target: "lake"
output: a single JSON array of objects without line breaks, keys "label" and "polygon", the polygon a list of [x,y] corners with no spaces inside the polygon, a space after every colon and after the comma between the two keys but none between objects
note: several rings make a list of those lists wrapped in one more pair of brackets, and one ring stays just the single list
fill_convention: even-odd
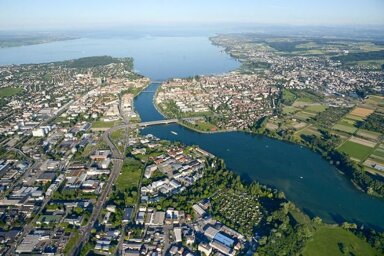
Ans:
[{"label": "lake", "polygon": [[[292,201],[304,211],[312,216],[319,216],[328,222],[335,222],[340,223],[347,220],[384,230],[384,200],[371,197],[359,191],[342,175],[331,165],[319,155],[303,147],[261,136],[257,136],[241,132],[235,132],[212,134],[200,134],[175,124],[169,125],[149,127],[141,131],[145,134],[151,133],[163,139],[198,145],[225,160],[230,169],[247,179],[252,179],[272,186],[284,191],[288,199]],[[128,36],[113,36],[93,37],[28,46],[0,49],[0,64],[5,65],[59,61],[88,56],[109,55],[116,57],[133,57],[135,61],[135,70],[157,82],[174,77],[184,77],[205,74],[218,74],[236,69],[240,64],[232,59],[219,48],[212,45],[207,37],[192,36],[194,37],[150,36],[126,35]],[[153,95],[159,84],[153,83],[135,99],[135,106],[144,121],[157,120],[162,118],[153,105]],[[177,132],[176,136],[171,131]]]}]

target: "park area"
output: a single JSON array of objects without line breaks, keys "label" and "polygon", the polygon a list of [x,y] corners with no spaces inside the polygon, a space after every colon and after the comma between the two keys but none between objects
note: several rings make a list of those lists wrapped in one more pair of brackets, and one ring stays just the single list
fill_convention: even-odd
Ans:
[{"label": "park area", "polygon": [[8,97],[13,96],[19,93],[24,90],[22,88],[14,87],[2,87],[4,88],[0,88],[0,98],[4,97]]},{"label": "park area", "polygon": [[379,255],[367,242],[359,238],[352,233],[339,227],[322,226],[317,229],[312,237],[309,241],[304,248],[302,255],[307,256],[311,256],[330,255],[334,256],[341,255],[362,255],[366,256],[375,255]]}]

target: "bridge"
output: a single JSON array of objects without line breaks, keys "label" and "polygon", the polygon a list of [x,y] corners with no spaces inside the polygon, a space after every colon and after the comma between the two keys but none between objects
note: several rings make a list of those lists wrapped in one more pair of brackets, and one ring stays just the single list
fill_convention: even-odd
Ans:
[{"label": "bridge", "polygon": [[162,120],[152,121],[143,122],[136,124],[140,127],[144,127],[158,125],[168,124],[175,123],[176,123],[180,120],[176,119],[166,119]]},{"label": "bridge", "polygon": [[107,130],[109,134],[117,130],[122,129],[127,127],[130,128],[140,128],[157,125],[163,125],[177,123],[180,121],[185,121],[190,122],[203,119],[201,118],[203,117],[190,117],[192,118],[173,119],[168,119],[152,121],[143,122],[139,123],[123,124],[118,125],[108,129]]}]

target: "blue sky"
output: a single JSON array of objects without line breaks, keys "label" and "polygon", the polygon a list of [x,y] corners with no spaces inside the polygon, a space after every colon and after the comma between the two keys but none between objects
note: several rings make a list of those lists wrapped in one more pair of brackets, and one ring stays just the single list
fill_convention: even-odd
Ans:
[{"label": "blue sky", "polygon": [[62,28],[84,28],[135,25],[163,25],[215,23],[244,23],[267,24],[310,25],[365,25],[369,24],[384,25],[384,0],[124,0],[0,0],[0,29],[4,30],[15,29]]}]

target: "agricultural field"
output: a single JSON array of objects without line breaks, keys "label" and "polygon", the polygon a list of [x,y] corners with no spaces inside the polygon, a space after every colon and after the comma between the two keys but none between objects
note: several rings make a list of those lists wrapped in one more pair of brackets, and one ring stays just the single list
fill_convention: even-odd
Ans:
[{"label": "agricultural field", "polygon": [[364,118],[368,116],[374,112],[374,110],[366,108],[358,107],[355,108],[355,109],[350,112],[350,114],[356,116]]},{"label": "agricultural field", "polygon": [[356,132],[357,130],[357,128],[350,125],[340,124],[339,123],[335,125],[331,128],[335,130],[341,131],[352,134]]},{"label": "agricultural field", "polygon": [[345,153],[354,159],[359,160],[364,160],[375,150],[371,147],[366,145],[363,145],[349,140],[345,142],[337,149],[340,151]]},{"label": "agricultural field", "polygon": [[353,142],[369,147],[373,148],[375,147],[377,143],[357,137],[352,136],[349,140],[349,141]]},{"label": "agricultural field", "polygon": [[313,103],[312,99],[307,97],[301,97],[299,98],[294,102],[292,106],[297,107],[304,107],[312,105]]},{"label": "agricultural field", "polygon": [[[384,176],[384,159],[382,160],[383,161],[372,158],[369,158],[362,164],[365,166],[365,170],[373,174],[378,175]],[[372,155],[370,156],[372,157]]]},{"label": "agricultural field", "polygon": [[370,95],[366,101],[368,104],[377,105],[384,105],[384,97],[380,96],[372,95],[371,96]]},{"label": "agricultural field", "polygon": [[304,121],[316,116],[316,114],[312,112],[300,111],[301,112],[297,112],[294,116],[296,118],[301,120],[305,120]]},{"label": "agricultural field", "polygon": [[297,132],[296,135],[300,136],[301,135],[310,135],[321,136],[320,132],[315,128],[317,127],[309,126]]},{"label": "agricultural field", "polygon": [[339,119],[338,125],[339,124],[350,126],[354,126],[356,125],[356,121],[354,120],[349,119],[344,117],[344,119],[343,117],[340,121]]},{"label": "agricultural field", "polygon": [[384,161],[384,144],[380,144],[382,145],[379,145],[379,147],[377,147],[370,157],[371,157],[380,161]]},{"label": "agricultural field", "polygon": [[338,227],[323,226],[317,229],[314,234],[311,238],[309,242],[305,245],[302,255],[307,256],[311,256],[330,255],[334,256],[351,255],[362,255],[366,256],[375,255],[379,255],[377,251],[373,248],[365,241],[357,237],[353,233]]},{"label": "agricultural field", "polygon": [[366,139],[372,140],[374,141],[378,141],[381,135],[380,133],[370,131],[362,129],[359,129],[356,134],[357,135]]},{"label": "agricultural field", "polygon": [[384,59],[380,59],[376,60],[370,60],[358,61],[354,61],[348,62],[348,65],[356,65],[365,68],[376,70],[381,70],[384,63]]},{"label": "agricultural field", "polygon": [[351,114],[347,114],[345,117],[345,118],[356,121],[363,121],[364,119],[362,117],[353,115]]},{"label": "agricultural field", "polygon": [[351,110],[348,108],[344,108],[330,107],[325,110],[326,111],[320,112],[312,119],[317,123],[315,124],[323,127],[328,128],[334,125],[346,114]]}]

